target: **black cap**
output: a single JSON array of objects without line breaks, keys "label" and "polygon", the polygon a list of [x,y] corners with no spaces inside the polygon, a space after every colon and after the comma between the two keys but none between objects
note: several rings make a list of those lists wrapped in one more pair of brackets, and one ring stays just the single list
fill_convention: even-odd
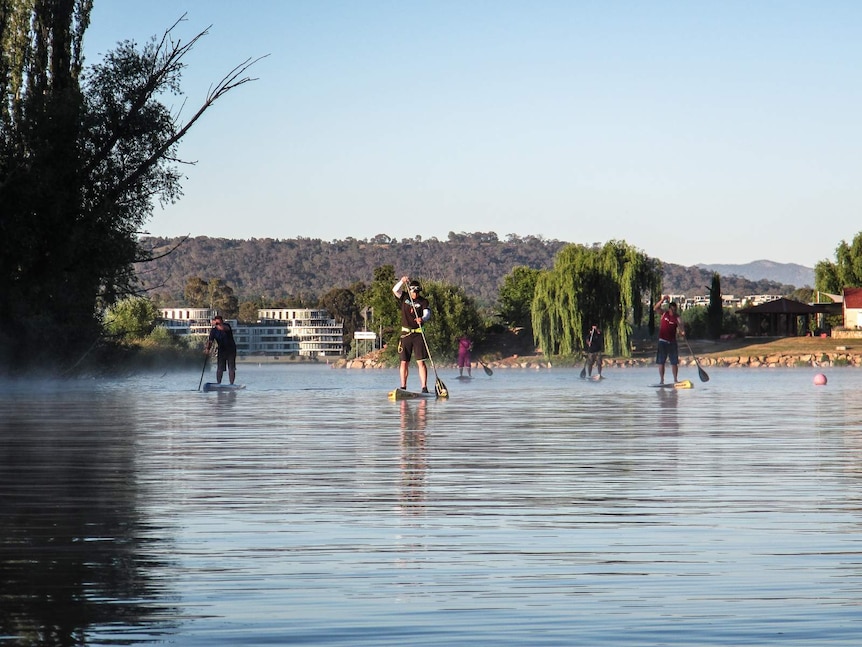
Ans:
[{"label": "black cap", "polygon": [[418,292],[421,291],[421,287],[420,283],[416,280],[414,279],[409,282],[408,288],[410,291],[414,291]]}]

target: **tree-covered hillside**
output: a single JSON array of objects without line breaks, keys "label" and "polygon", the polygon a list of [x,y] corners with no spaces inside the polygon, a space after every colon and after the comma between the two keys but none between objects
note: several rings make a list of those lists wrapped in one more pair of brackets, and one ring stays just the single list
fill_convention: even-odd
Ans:
[{"label": "tree-covered hillside", "polygon": [[[185,240],[150,237],[142,239],[143,248],[153,248],[156,260],[138,265],[137,269],[144,288],[164,302],[182,303],[184,286],[191,277],[223,279],[232,288],[241,302],[268,299],[300,298],[312,302],[331,289],[372,282],[375,268],[391,263],[398,276],[405,274],[422,279],[440,281],[461,287],[482,306],[494,307],[504,277],[519,265],[541,270],[553,267],[555,255],[567,242],[530,236],[524,237],[510,236],[501,241],[494,232],[450,233],[447,241],[417,238],[397,240],[381,235],[369,240],[348,239],[331,241],[304,238],[243,240],[200,237]],[[666,293],[693,295],[704,294],[712,278],[712,272],[695,267],[664,264],[664,289]],[[794,288],[765,280],[756,282],[737,277],[722,277],[722,289],[725,294],[787,294]]]}]

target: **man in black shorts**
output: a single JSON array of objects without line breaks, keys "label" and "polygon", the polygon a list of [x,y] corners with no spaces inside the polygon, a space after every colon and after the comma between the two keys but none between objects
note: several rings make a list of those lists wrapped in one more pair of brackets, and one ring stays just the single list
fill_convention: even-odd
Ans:
[{"label": "man in black shorts", "polygon": [[216,376],[217,382],[221,384],[223,373],[227,367],[230,384],[234,384],[236,372],[236,363],[237,349],[230,325],[226,323],[221,315],[215,315],[212,320],[213,325],[205,346],[205,353],[209,354],[214,341],[218,348],[217,357],[217,369]]},{"label": "man in black shorts", "polygon": [[597,379],[602,379],[602,372],[604,344],[601,331],[596,324],[593,324],[587,339],[586,349],[587,353],[587,376],[592,379],[592,372],[594,364],[597,368]]},{"label": "man in black shorts", "polygon": [[414,353],[417,361],[422,393],[428,393],[427,384],[427,367],[425,363],[427,356],[426,344],[422,331],[422,325],[430,319],[431,314],[428,300],[421,296],[421,287],[418,281],[411,280],[405,275],[393,287],[393,292],[399,303],[401,311],[402,328],[398,347],[400,362],[401,389],[406,389],[410,360]]}]

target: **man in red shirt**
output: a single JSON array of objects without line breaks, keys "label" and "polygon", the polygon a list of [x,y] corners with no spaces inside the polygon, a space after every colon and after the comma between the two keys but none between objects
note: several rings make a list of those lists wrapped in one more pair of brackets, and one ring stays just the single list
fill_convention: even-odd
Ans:
[{"label": "man in red shirt", "polygon": [[[661,313],[656,361],[659,367],[660,384],[664,384],[665,368],[665,362],[670,361],[674,383],[678,382],[678,370],[679,358],[678,353],[677,332],[680,336],[685,337],[685,331],[683,323],[677,312],[677,304],[671,301],[667,295],[663,295],[661,299],[654,309],[656,313]],[[667,309],[662,313],[664,303],[668,303]]]}]

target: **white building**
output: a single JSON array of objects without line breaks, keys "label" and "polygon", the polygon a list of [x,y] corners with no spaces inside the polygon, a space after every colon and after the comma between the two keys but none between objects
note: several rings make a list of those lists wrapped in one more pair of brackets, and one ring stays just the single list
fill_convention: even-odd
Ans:
[{"label": "white building", "polygon": [[[240,324],[235,320],[230,320],[239,356],[252,355],[281,356],[299,355],[306,356],[339,356],[343,354],[343,325],[330,318],[327,310],[319,309],[284,308],[280,309],[262,309],[258,311],[258,324]],[[208,308],[174,308],[161,308],[162,323],[173,335],[199,337],[202,344],[211,330],[211,319],[218,312]]]},{"label": "white building", "polygon": [[190,335],[207,337],[212,326],[211,319],[217,314],[216,310],[209,308],[186,308],[175,307],[160,309],[162,320],[161,324],[174,334],[180,336]]},{"label": "white building", "polygon": [[299,354],[305,356],[339,356],[343,354],[343,323],[339,323],[330,317],[328,311],[323,309],[280,308],[258,309],[258,319],[261,325],[286,324],[292,335],[299,340]]}]

